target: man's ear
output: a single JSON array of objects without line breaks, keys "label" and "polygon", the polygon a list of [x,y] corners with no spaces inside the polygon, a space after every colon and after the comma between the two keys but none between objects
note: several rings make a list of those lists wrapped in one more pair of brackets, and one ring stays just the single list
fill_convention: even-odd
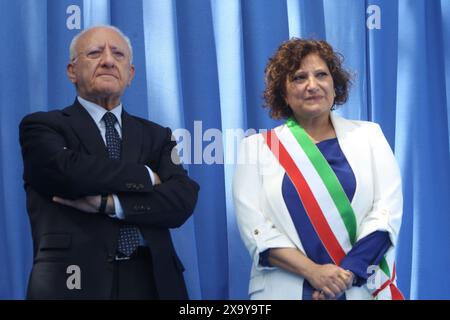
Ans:
[{"label": "man's ear", "polygon": [[127,85],[130,86],[133,79],[135,75],[135,69],[134,65],[131,65],[130,68],[130,74]]},{"label": "man's ear", "polygon": [[73,63],[68,63],[66,70],[67,75],[69,79],[72,83],[76,84],[77,81],[76,76],[74,71],[74,67]]}]

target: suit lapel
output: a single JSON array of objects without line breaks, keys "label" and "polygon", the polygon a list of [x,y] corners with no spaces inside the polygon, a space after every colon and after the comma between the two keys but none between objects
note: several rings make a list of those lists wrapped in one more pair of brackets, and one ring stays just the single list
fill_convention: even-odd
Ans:
[{"label": "suit lapel", "polygon": [[143,141],[143,128],[141,123],[137,120],[131,116],[124,110],[122,112],[122,160],[129,162],[138,163],[141,152]]},{"label": "suit lapel", "polygon": [[95,155],[99,155],[107,157],[107,152],[105,144],[102,138],[99,130],[97,126],[94,121],[89,114],[81,105],[76,98],[75,103],[71,106],[63,110],[63,113],[68,116],[68,120],[71,126],[77,135],[89,154]]},{"label": "suit lapel", "polygon": [[[108,157],[107,150],[105,144],[98,128],[94,121],[86,110],[80,104],[77,99],[73,105],[63,110],[63,113],[68,116],[69,122],[71,126],[89,154],[93,154]],[[122,154],[121,156],[123,161],[138,163],[143,141],[143,129],[141,123],[127,113],[123,109],[122,116]]]}]

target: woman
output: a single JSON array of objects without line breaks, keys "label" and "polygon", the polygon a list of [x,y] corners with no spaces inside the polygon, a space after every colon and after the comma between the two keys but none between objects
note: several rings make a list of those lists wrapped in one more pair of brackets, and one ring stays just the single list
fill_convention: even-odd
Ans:
[{"label": "woman", "polygon": [[287,119],[286,123],[266,133],[249,136],[242,141],[233,183],[233,195],[240,232],[253,260],[249,291],[250,299],[403,299],[395,284],[394,250],[402,218],[402,195],[400,173],[393,154],[379,126],[371,122],[346,120],[333,113],[335,106],[346,103],[351,76],[343,69],[341,56],[325,41],[307,40],[293,38],[281,45],[266,67],[266,86],[264,97],[272,119]]}]

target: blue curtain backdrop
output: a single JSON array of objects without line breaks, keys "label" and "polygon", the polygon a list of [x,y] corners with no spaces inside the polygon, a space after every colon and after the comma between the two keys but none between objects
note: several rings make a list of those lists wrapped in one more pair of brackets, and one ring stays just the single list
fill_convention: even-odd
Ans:
[{"label": "blue curtain backdrop", "polygon": [[[218,135],[229,129],[270,128],[276,125],[262,108],[263,72],[265,64],[281,42],[293,36],[326,39],[345,56],[345,65],[356,75],[349,102],[337,112],[349,118],[375,121],[380,124],[399,161],[403,178],[404,198],[404,215],[398,250],[398,283],[406,297],[412,299],[450,299],[450,249],[450,156],[449,152],[450,64],[450,0],[121,0],[0,0],[0,37],[3,43],[0,56],[0,299],[23,299],[32,260],[32,246],[22,181],[22,165],[18,140],[18,124],[23,116],[31,112],[60,108],[73,103],[75,92],[65,73],[70,39],[82,29],[95,24],[112,24],[122,29],[133,42],[136,76],[123,101],[128,111],[186,134],[180,138],[180,146],[184,146],[182,155],[194,162],[185,166],[202,187],[195,214],[185,225],[172,233],[178,252],[186,266],[185,276],[191,299],[246,299],[250,265],[250,258],[238,235],[230,189],[233,170],[233,164],[223,164],[223,159],[235,158],[236,146],[232,137]],[[208,154],[220,160],[211,165]]]}]

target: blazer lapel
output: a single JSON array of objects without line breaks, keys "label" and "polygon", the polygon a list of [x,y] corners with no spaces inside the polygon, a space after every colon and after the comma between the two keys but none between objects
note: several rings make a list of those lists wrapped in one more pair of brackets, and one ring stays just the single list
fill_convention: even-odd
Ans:
[{"label": "blazer lapel", "polygon": [[365,148],[369,147],[364,139],[365,137],[363,132],[358,133],[354,133],[354,131],[359,129],[357,126],[347,119],[343,118],[332,112],[331,115],[331,120],[334,126],[339,145],[347,160],[354,174],[356,182],[356,186],[355,193],[351,202],[353,208],[356,214],[360,202],[364,197],[365,192],[361,188],[361,177],[363,176],[361,170],[367,170],[367,162],[363,157],[371,152]]},{"label": "blazer lapel", "polygon": [[141,123],[137,120],[131,116],[124,110],[122,112],[122,160],[129,162],[138,163],[140,156],[143,143],[143,128]]},{"label": "blazer lapel", "polygon": [[77,135],[89,154],[101,155],[107,157],[107,152],[105,144],[102,138],[99,130],[97,126],[94,121],[89,114],[81,105],[76,98],[75,103],[71,106],[63,110],[63,113],[68,116],[68,120],[71,126]]}]

